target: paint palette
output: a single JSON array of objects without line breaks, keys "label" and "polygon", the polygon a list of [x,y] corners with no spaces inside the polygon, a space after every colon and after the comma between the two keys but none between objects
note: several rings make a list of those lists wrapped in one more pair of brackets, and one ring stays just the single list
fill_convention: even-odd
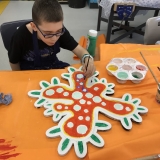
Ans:
[{"label": "paint palette", "polygon": [[134,83],[139,83],[144,79],[146,74],[148,70],[148,68],[146,66],[135,59],[131,58],[113,58],[106,67],[107,70],[109,75],[112,75],[116,77],[117,78],[117,82],[122,83],[126,83],[127,80],[131,80]]}]

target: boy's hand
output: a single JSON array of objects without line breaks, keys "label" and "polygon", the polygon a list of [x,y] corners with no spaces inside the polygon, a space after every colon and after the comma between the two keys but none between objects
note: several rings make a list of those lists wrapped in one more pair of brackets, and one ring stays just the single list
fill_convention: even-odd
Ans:
[{"label": "boy's hand", "polygon": [[[84,73],[84,76],[87,78],[91,77],[95,72],[96,68],[95,69],[94,63],[92,59],[92,58],[87,57],[86,56],[85,61],[83,64],[83,68],[82,69]],[[87,68],[87,64],[88,62],[88,66]],[[89,58],[89,63],[88,61]]]}]

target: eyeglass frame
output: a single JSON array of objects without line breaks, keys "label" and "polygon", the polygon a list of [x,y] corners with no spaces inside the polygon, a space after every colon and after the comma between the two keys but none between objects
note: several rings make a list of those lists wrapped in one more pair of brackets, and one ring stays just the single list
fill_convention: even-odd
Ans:
[{"label": "eyeglass frame", "polygon": [[[38,25],[35,24],[38,29],[45,39],[47,39],[52,38],[54,36],[59,37],[63,35],[65,31],[65,27],[63,25],[62,32],[57,33],[53,34],[45,34],[47,35],[43,34],[43,33],[38,26]],[[48,37],[46,38],[46,36],[50,36],[52,37]],[[58,35],[59,34],[61,35]]]}]

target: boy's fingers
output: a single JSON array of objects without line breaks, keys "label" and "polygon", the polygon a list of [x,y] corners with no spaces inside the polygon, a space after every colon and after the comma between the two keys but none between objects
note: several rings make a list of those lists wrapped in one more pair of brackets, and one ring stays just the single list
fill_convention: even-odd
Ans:
[{"label": "boy's fingers", "polygon": [[83,63],[82,70],[83,72],[87,72],[86,71],[84,64]]},{"label": "boy's fingers", "polygon": [[84,75],[87,77],[91,77],[94,73],[95,67],[91,65],[88,69],[87,72],[86,71]]},{"label": "boy's fingers", "polygon": [[[89,59],[88,68],[87,65],[87,61],[88,59],[86,59],[85,63],[83,65],[83,69],[82,69],[84,73],[84,77],[85,76],[88,78],[92,76],[94,74],[95,70],[94,62],[90,59]],[[87,71],[86,69],[87,67]]]}]

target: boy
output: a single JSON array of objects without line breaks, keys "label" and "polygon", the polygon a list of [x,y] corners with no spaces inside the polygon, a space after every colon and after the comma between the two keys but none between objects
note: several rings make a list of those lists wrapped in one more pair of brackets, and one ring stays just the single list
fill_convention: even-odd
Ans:
[{"label": "boy", "polygon": [[[57,0],[36,0],[32,8],[32,16],[33,22],[31,22],[21,26],[12,37],[10,48],[8,52],[10,63],[12,70],[23,70],[46,69],[58,69],[67,67],[69,64],[58,60],[56,54],[60,51],[60,47],[67,49],[71,51],[75,54],[81,59],[83,66],[84,76],[89,77],[93,75],[95,71],[95,67],[93,61],[93,59],[86,50],[79,45],[70,34],[63,24],[63,12],[61,7]],[[88,63],[88,67],[86,71],[87,62]],[[88,62],[89,57],[89,64]]]}]

